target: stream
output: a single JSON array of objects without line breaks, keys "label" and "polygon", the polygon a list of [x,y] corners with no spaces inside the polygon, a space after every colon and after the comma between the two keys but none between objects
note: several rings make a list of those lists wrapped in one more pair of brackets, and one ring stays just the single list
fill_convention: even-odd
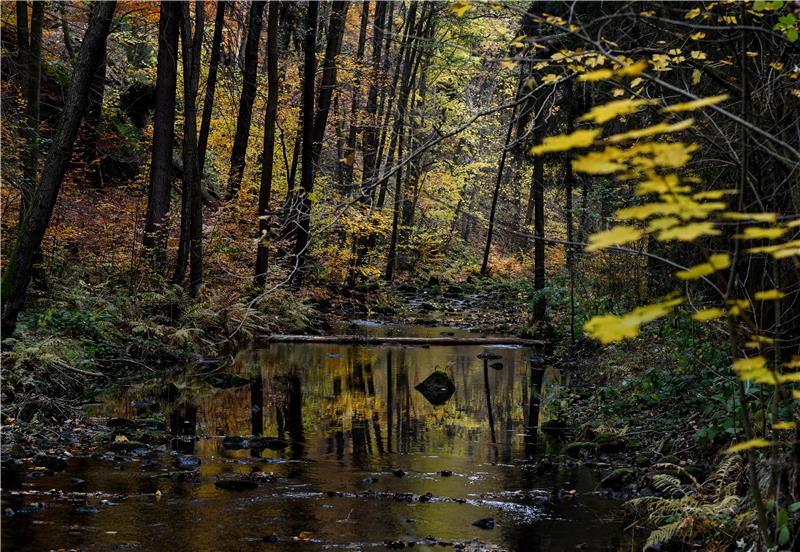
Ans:
[{"label": "stream", "polygon": [[[562,378],[557,368],[537,365],[541,352],[519,346],[432,346],[274,343],[240,351],[231,367],[202,365],[148,382],[112,387],[86,408],[89,416],[108,418],[107,444],[76,452],[58,469],[25,468],[14,477],[4,473],[2,547],[7,550],[358,550],[413,547],[418,550],[632,550],[615,515],[620,502],[596,490],[602,474],[580,465],[546,465],[538,460],[559,446],[530,428],[536,394],[531,381],[542,380],[539,422],[548,418],[549,402],[557,398]],[[366,334],[428,337],[474,335],[455,328],[383,325],[360,321],[340,330]],[[438,371],[433,402],[417,386]]]}]

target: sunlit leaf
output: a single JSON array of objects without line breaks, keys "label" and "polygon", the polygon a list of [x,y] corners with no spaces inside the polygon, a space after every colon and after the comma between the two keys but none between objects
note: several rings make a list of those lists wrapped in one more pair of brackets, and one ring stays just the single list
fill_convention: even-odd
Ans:
[{"label": "sunlit leaf", "polygon": [[584,148],[592,145],[596,137],[601,133],[602,129],[586,129],[582,130],[578,130],[570,134],[545,137],[542,144],[533,147],[531,150],[531,155],[539,155],[543,153],[551,152],[564,151],[576,148]]},{"label": "sunlit leaf", "polygon": [[612,143],[618,143],[626,140],[635,139],[661,134],[681,131],[691,127],[695,120],[690,118],[680,122],[672,124],[664,122],[641,129],[636,129],[623,133],[610,136],[607,140]]},{"label": "sunlit leaf", "polygon": [[586,248],[587,251],[593,251],[602,249],[610,246],[628,243],[639,239],[642,235],[642,231],[638,228],[633,226],[618,225],[608,230],[592,234],[589,238],[590,243]]},{"label": "sunlit leaf", "polygon": [[715,254],[710,256],[708,262],[696,265],[687,270],[680,271],[676,273],[676,276],[681,279],[687,280],[696,279],[712,274],[717,271],[730,267],[730,256],[727,254]]},{"label": "sunlit leaf", "polygon": [[778,300],[784,297],[785,293],[777,289],[770,289],[772,290],[759,291],[754,294],[754,298],[757,300]]},{"label": "sunlit leaf", "polygon": [[770,446],[771,442],[766,440],[762,438],[754,438],[756,439],[751,439],[730,447],[725,450],[722,454],[731,454],[755,448],[761,448]]},{"label": "sunlit leaf", "polygon": [[692,315],[692,318],[697,321],[707,321],[719,318],[724,316],[728,313],[726,310],[719,308],[710,308],[706,309],[703,309],[696,312]]},{"label": "sunlit leaf", "polygon": [[651,100],[635,99],[625,99],[612,101],[602,105],[594,107],[579,119],[583,121],[594,121],[601,124],[613,119],[618,116],[634,113],[642,106],[653,103]]},{"label": "sunlit leaf", "polygon": [[712,96],[692,101],[670,105],[662,109],[661,111],[666,113],[691,111],[719,103],[728,99],[730,95],[724,94],[722,95]]},{"label": "sunlit leaf", "polygon": [[472,8],[472,2],[465,0],[459,0],[450,6],[450,12],[458,16],[459,17],[463,17],[466,12]]},{"label": "sunlit leaf", "polygon": [[777,430],[792,430],[796,428],[796,423],[789,421],[783,421],[777,422],[772,424],[772,429]]},{"label": "sunlit leaf", "polygon": [[756,227],[748,227],[743,229],[743,233],[734,235],[735,238],[747,240],[752,239],[775,239],[784,235],[789,230],[786,228],[774,227],[770,228]]},{"label": "sunlit leaf", "polygon": [[721,235],[720,231],[714,228],[714,224],[709,222],[704,222],[700,223],[693,223],[682,226],[675,227],[661,231],[656,238],[661,241],[671,240],[692,241],[702,236]]},{"label": "sunlit leaf", "polygon": [[672,312],[674,308],[683,302],[682,297],[670,300],[640,307],[628,313],[620,316],[616,315],[609,315],[595,316],[585,323],[583,328],[589,335],[603,344],[607,344],[638,336],[642,324],[658,319]]}]

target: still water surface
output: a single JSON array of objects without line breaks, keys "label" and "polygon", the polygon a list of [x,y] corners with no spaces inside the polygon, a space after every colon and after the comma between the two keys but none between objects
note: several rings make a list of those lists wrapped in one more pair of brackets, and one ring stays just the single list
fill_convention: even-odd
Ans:
[{"label": "still water surface", "polygon": [[[473,543],[468,550],[630,550],[613,515],[619,504],[595,492],[599,476],[586,468],[541,469],[537,462],[548,445],[530,429],[534,350],[517,347],[435,346],[430,347],[274,343],[265,347],[241,351],[229,373],[240,377],[232,379],[210,369],[195,368],[166,379],[109,390],[89,414],[134,419],[161,417],[171,438],[167,445],[125,454],[86,454],[69,459],[67,470],[42,478],[21,477],[16,490],[31,494],[10,496],[5,488],[3,506],[16,508],[33,501],[44,503],[43,511],[3,518],[2,543],[6,550],[80,549],[85,550],[272,550],[383,549],[387,543],[415,543],[417,550],[447,550],[425,538],[447,543]],[[456,390],[444,405],[433,406],[415,387],[437,369],[448,374]],[[223,436],[273,436],[281,450],[235,449],[241,445]],[[238,491],[219,489],[216,481],[264,471],[257,488]],[[549,367],[543,372],[543,419],[559,387],[559,371]],[[201,461],[197,476],[172,475],[177,453],[196,456]],[[89,492],[88,499],[40,494],[50,489]],[[412,335],[438,335],[458,330],[429,327]],[[503,365],[487,369],[477,355],[488,352],[500,356],[486,363]],[[363,328],[359,331],[410,333],[403,328]],[[474,521],[493,518],[492,530],[473,526]]]}]

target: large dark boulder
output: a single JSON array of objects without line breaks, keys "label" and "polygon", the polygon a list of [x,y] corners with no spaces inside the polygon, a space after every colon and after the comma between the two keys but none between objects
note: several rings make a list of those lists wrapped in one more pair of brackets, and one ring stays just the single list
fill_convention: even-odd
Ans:
[{"label": "large dark boulder", "polygon": [[445,372],[439,371],[435,371],[422,382],[415,387],[430,403],[436,406],[446,403],[452,396],[455,391],[455,386],[451,378]]}]

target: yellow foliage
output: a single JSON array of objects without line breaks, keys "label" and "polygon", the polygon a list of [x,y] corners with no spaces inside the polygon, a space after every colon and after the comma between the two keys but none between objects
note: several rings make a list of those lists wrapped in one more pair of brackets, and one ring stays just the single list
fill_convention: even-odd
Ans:
[{"label": "yellow foliage", "polygon": [[[713,190],[695,193],[691,197],[696,200],[711,199],[720,199],[726,195],[736,194],[738,190],[732,189],[725,189],[721,190]],[[726,213],[723,213],[723,217]]]},{"label": "yellow foliage", "polygon": [[657,237],[659,241],[675,240],[684,241],[692,241],[702,236],[717,235],[721,235],[720,231],[714,228],[714,224],[709,222],[704,222],[700,223],[693,223],[664,230],[659,233]]},{"label": "yellow foliage", "polygon": [[715,319],[722,317],[726,315],[726,310],[719,308],[710,308],[706,309],[703,309],[696,312],[692,315],[692,318],[697,321],[707,321]]},{"label": "yellow foliage", "polygon": [[592,145],[595,139],[600,133],[602,129],[588,129],[586,130],[578,130],[570,134],[545,137],[542,144],[533,147],[531,150],[531,155],[539,155],[543,153],[569,150],[575,148],[584,148]]},{"label": "yellow foliage", "polygon": [[756,438],[749,440],[745,441],[738,444],[730,447],[723,452],[723,454],[731,454],[755,448],[761,448],[770,446],[772,444],[770,442],[762,438]]},{"label": "yellow foliage", "polygon": [[581,121],[593,121],[599,124],[602,124],[619,116],[634,113],[643,105],[652,104],[654,101],[641,99],[626,99],[612,101],[602,105],[594,107],[580,118]]},{"label": "yellow foliage", "polygon": [[610,246],[622,244],[637,240],[642,236],[642,231],[636,227],[623,225],[618,225],[608,230],[592,234],[589,238],[590,243],[586,248],[587,251],[593,251],[602,249]]},{"label": "yellow foliage", "polygon": [[740,239],[775,239],[784,235],[788,230],[787,228],[773,227],[774,228],[752,227],[744,228],[743,233],[734,235],[735,238]]},{"label": "yellow foliage", "polygon": [[450,12],[458,16],[459,17],[463,17],[466,12],[473,8],[471,2],[464,0],[459,0],[450,5]]},{"label": "yellow foliage", "polygon": [[785,295],[783,292],[777,289],[770,289],[772,290],[759,291],[754,294],[755,300],[778,300],[784,297]]},{"label": "yellow foliage", "polygon": [[772,429],[777,430],[792,430],[796,428],[796,423],[789,421],[783,421],[781,422],[777,422],[772,425]]},{"label": "yellow foliage", "polygon": [[666,194],[682,193],[691,191],[691,188],[687,186],[680,186],[680,181],[678,175],[674,174],[662,175],[652,172],[648,173],[648,179],[639,184],[636,191],[637,195],[644,195],[649,193]]},{"label": "yellow foliage", "polygon": [[708,262],[696,265],[687,270],[680,271],[676,273],[677,277],[684,280],[697,279],[712,274],[718,270],[722,270],[728,268],[730,265],[730,256],[727,254],[715,254],[710,256]]},{"label": "yellow foliage", "polygon": [[672,312],[674,308],[683,302],[682,297],[636,308],[631,312],[620,316],[616,315],[610,315],[594,316],[584,324],[584,331],[603,344],[607,344],[638,336],[642,324],[658,319]]},{"label": "yellow foliage", "polygon": [[615,135],[609,136],[608,141],[612,143],[618,143],[623,141],[667,133],[676,132],[687,129],[693,125],[694,119],[689,119],[672,124],[664,122],[641,129],[638,129]]},{"label": "yellow foliage", "polygon": [[574,171],[590,174],[609,174],[627,169],[625,164],[617,162],[625,156],[616,156],[622,151],[617,148],[611,147],[599,152],[591,152],[579,157],[571,162]]},{"label": "yellow foliage", "polygon": [[726,212],[721,215],[726,219],[730,220],[745,221],[749,220],[763,222],[771,222],[773,223],[777,221],[777,215],[774,213],[748,213]]},{"label": "yellow foliage", "polygon": [[728,99],[730,95],[725,94],[703,98],[696,100],[671,105],[664,108],[660,111],[667,113],[691,111],[719,103]]},{"label": "yellow foliage", "polygon": [[578,78],[579,81],[595,81],[611,79],[614,75],[614,71],[610,69],[604,68],[606,69],[601,69],[582,74]]}]

